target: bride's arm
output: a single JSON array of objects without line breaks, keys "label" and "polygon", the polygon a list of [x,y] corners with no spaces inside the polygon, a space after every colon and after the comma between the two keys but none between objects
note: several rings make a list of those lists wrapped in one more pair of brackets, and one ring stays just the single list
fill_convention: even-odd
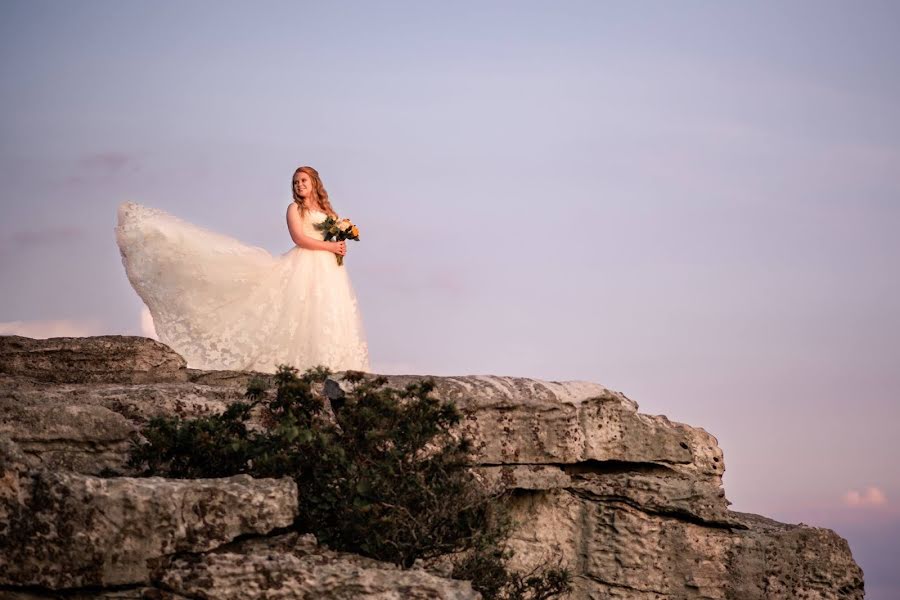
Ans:
[{"label": "bride's arm", "polygon": [[306,235],[302,231],[302,221],[297,205],[293,203],[288,207],[287,214],[287,224],[292,239],[296,245],[306,249],[321,250],[333,252],[336,242],[328,242],[316,239]]}]

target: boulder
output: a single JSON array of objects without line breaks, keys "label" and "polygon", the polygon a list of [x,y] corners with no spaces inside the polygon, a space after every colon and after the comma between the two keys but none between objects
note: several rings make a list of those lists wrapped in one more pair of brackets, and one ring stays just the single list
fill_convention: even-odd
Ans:
[{"label": "boulder", "polygon": [[470,582],[442,578],[418,568],[404,570],[396,566],[348,553],[335,552],[318,545],[314,536],[292,533],[273,538],[237,543],[210,553],[174,558],[156,572],[155,579],[161,588],[192,598],[214,598],[218,600],[243,600],[263,597],[268,600],[305,598],[328,599],[346,599],[361,598],[383,600],[474,600],[482,596],[473,591]]},{"label": "boulder", "polygon": [[55,383],[141,383],[183,381],[187,379],[185,360],[167,346],[149,338],[130,336],[108,335],[76,338],[68,337],[36,339],[19,336],[0,336],[0,374],[24,376],[39,381]]},{"label": "boulder", "polygon": [[147,582],[153,562],[170,554],[205,552],[243,535],[262,534],[291,525],[297,513],[297,488],[292,479],[254,479],[246,475],[218,479],[174,480],[156,477],[142,478],[102,478],[74,473],[39,470],[26,472],[12,482],[7,474],[0,496],[0,515],[5,516],[0,526],[0,585],[39,586],[55,590],[91,586],[114,586]]}]

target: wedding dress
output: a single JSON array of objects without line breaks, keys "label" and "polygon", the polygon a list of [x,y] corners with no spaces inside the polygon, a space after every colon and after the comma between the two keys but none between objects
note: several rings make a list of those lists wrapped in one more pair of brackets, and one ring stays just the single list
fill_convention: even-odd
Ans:
[{"label": "wedding dress", "polygon": [[[119,204],[116,239],[128,279],[151,313],[159,339],[184,357],[189,367],[207,370],[246,370],[274,373],[278,364],[289,364],[303,373],[307,368],[321,364],[334,371],[351,370],[370,371],[368,351],[358,303],[345,266],[338,266],[335,253],[294,247],[279,256],[187,222],[161,210],[130,202]],[[326,219],[325,213],[309,210],[302,222],[303,234],[321,240],[324,234],[312,226]]]}]

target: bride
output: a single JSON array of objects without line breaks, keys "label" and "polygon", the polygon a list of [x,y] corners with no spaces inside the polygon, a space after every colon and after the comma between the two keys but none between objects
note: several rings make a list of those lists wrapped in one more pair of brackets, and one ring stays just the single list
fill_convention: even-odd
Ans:
[{"label": "bride", "polygon": [[276,258],[262,248],[247,245],[235,239],[194,225],[158,209],[127,201],[118,206],[118,226],[114,229],[127,277],[151,313],[159,339],[184,357],[189,367],[207,370],[249,370],[274,373],[278,364],[289,364],[302,372],[312,366],[323,365],[334,371],[351,370],[370,371],[368,349],[357,300],[345,266],[338,265],[335,255],[346,255],[346,242],[324,241],[322,232],[313,227],[330,215],[337,217],[316,169],[305,165],[295,171],[292,182],[293,202],[287,207],[287,227],[295,246]]}]

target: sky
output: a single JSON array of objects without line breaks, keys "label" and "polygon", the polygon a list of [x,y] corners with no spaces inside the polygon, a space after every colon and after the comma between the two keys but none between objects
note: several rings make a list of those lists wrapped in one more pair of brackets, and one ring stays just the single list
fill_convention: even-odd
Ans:
[{"label": "sky", "polygon": [[142,335],[142,304],[125,277],[113,233],[118,203],[134,200],[279,255],[293,247],[284,220],[294,168],[310,164],[320,172],[335,210],[359,223],[363,241],[349,244],[346,266],[359,299],[374,372],[444,375],[488,374],[597,382],[624,393],[648,412],[703,428],[716,436],[726,456],[725,490],[733,509],[834,529],[846,538],[866,575],[867,599],[900,598],[900,445],[900,27],[900,4],[893,2],[473,2],[59,2],[3,0],[0,14],[0,335]]}]

